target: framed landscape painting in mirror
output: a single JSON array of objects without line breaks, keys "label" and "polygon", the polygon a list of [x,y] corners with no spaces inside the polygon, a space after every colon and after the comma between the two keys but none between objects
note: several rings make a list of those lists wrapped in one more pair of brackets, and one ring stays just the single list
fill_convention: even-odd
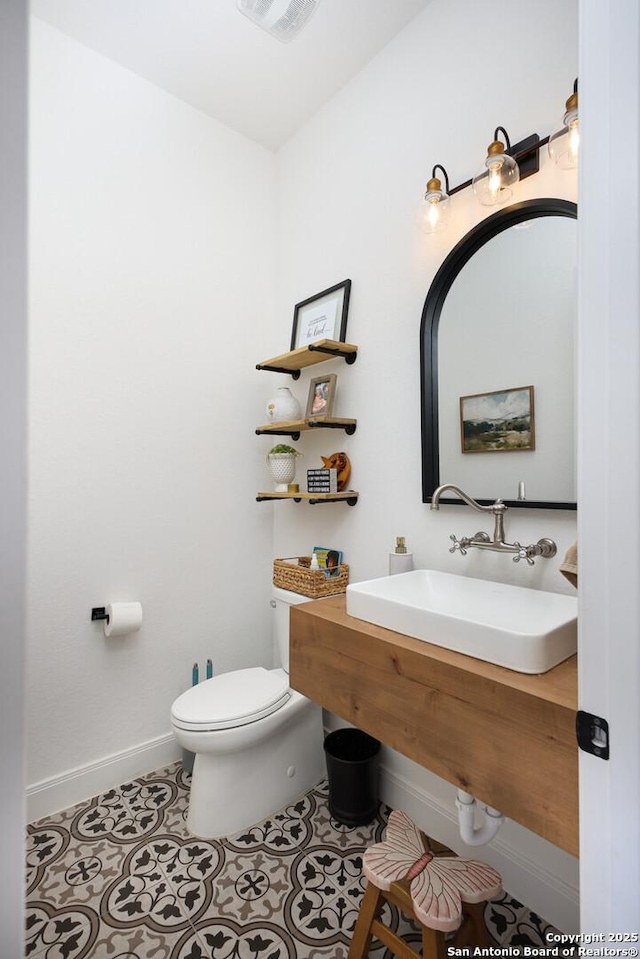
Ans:
[{"label": "framed landscape painting in mirror", "polygon": [[460,396],[460,433],[462,453],[507,452],[535,450],[534,391],[533,386]]}]

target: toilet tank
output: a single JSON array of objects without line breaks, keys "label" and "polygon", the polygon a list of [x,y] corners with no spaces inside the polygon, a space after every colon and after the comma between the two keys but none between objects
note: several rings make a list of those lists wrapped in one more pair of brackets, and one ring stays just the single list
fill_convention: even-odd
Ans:
[{"label": "toilet tank", "polygon": [[273,610],[273,635],[279,664],[288,674],[289,670],[289,612],[291,606],[309,602],[311,598],[273,586],[271,603]]}]

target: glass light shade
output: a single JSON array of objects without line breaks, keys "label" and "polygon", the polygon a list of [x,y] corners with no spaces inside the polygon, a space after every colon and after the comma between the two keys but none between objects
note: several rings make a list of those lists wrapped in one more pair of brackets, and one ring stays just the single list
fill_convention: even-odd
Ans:
[{"label": "glass light shade", "polygon": [[483,166],[472,180],[472,188],[477,198],[482,205],[495,206],[508,202],[513,194],[513,186],[519,182],[519,169],[515,160],[504,152],[505,148],[503,142],[495,141],[488,147],[488,154]]},{"label": "glass light shade", "polygon": [[448,224],[449,204],[449,196],[442,188],[441,181],[437,178],[433,178],[428,181],[425,194],[418,215],[418,225],[425,234],[431,234],[445,230]]},{"label": "glass light shade", "polygon": [[571,169],[577,167],[579,148],[579,131],[578,94],[573,94],[566,102],[566,110],[563,120],[563,127],[551,136],[548,143],[548,149],[549,155],[561,169]]}]

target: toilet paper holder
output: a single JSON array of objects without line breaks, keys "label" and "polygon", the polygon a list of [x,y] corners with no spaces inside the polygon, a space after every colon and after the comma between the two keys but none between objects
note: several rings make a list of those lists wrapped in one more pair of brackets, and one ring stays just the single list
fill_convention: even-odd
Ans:
[{"label": "toilet paper holder", "polygon": [[91,611],[91,622],[102,621],[104,633],[106,638],[125,636],[138,632],[142,628],[143,618],[143,612],[141,603],[136,601],[122,601],[108,604],[102,607],[94,607]]}]

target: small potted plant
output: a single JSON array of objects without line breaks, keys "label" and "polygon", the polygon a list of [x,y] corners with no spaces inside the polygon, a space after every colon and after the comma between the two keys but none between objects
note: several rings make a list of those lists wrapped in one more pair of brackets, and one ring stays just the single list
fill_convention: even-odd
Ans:
[{"label": "small potted plant", "polygon": [[287,492],[288,488],[288,484],[293,482],[295,476],[296,466],[296,458],[302,454],[294,448],[286,444],[278,444],[271,449],[267,455],[267,463],[271,472],[275,487],[275,492]]}]

